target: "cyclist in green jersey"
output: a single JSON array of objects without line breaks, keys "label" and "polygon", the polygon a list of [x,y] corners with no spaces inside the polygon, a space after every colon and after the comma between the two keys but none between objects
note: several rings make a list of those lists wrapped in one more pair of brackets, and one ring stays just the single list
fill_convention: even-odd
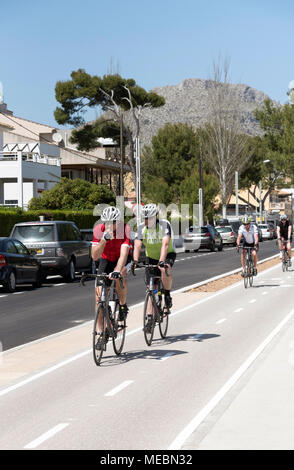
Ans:
[{"label": "cyclist in green jersey", "polygon": [[[158,266],[158,274],[161,278],[165,293],[165,303],[168,308],[172,308],[172,299],[170,295],[170,291],[172,286],[172,274],[171,270],[176,258],[176,254],[173,242],[173,235],[170,223],[166,220],[158,218],[158,207],[154,204],[147,204],[142,208],[142,212],[144,219],[144,223],[141,224],[138,229],[134,245],[134,252],[133,257],[135,266],[138,262],[143,242],[146,250],[146,263]],[[167,274],[165,271],[165,265],[167,265]]]}]

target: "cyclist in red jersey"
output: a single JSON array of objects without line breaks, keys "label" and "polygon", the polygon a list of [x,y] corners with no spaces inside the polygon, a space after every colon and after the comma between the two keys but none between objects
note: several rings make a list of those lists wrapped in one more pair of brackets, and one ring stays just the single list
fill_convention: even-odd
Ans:
[{"label": "cyclist in red jersey", "polygon": [[[126,276],[127,272],[126,265],[131,262],[131,257],[128,255],[131,248],[130,234],[130,230],[129,226],[120,221],[121,217],[120,209],[110,206],[103,210],[101,217],[102,223],[95,226],[94,229],[92,245],[92,257],[95,261],[99,261],[98,274],[104,273],[109,274],[110,282],[115,279],[118,296],[120,303],[119,319],[122,321],[127,317],[128,309],[126,302],[127,296],[127,285]],[[96,302],[99,303],[101,292],[101,287],[96,287]],[[98,331],[102,332],[102,315],[99,315],[98,322]],[[123,279],[123,287],[121,287],[119,280],[120,274]]]}]

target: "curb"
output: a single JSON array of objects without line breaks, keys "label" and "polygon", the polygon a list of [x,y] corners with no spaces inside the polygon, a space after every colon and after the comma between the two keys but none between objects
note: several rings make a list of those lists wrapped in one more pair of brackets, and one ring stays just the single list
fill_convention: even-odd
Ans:
[{"label": "curb", "polygon": [[[233,274],[235,274],[241,272],[242,268],[237,268],[237,269],[224,273],[223,273],[219,275],[191,285],[172,291],[173,294],[182,293],[194,288],[200,287],[209,283],[229,276]],[[259,261],[258,260],[258,265],[271,260],[278,257],[280,255],[278,254],[272,256]]]}]

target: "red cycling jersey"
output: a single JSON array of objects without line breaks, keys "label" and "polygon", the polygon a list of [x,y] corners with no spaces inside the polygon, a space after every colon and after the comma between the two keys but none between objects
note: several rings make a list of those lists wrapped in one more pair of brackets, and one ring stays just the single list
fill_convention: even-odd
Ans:
[{"label": "red cycling jersey", "polygon": [[[100,258],[106,259],[112,262],[116,262],[120,257],[121,246],[125,245],[131,249],[132,247],[130,239],[130,228],[128,225],[116,223],[116,230],[114,233],[114,238],[107,241],[103,252]],[[105,230],[105,224],[97,224],[94,228],[92,245],[97,245],[101,241],[103,234]]]}]

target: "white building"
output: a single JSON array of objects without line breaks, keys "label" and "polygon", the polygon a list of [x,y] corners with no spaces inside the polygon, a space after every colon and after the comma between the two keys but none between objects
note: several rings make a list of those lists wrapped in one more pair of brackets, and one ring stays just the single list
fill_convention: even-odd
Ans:
[{"label": "white building", "polygon": [[[6,103],[0,103],[0,153],[2,144],[3,149],[0,155],[0,204],[26,206],[32,197],[40,195],[45,189],[51,189],[62,176],[72,179],[80,178],[96,184],[103,184],[108,186],[117,194],[120,186],[121,169],[119,152],[112,141],[102,142],[103,146],[87,152],[78,151],[77,147],[70,143],[71,130],[63,130],[14,116],[12,111],[8,111]],[[129,165],[124,165],[124,174],[130,171]],[[18,152],[23,152],[21,166]],[[21,176],[23,183],[22,188],[20,182]]]},{"label": "white building", "polygon": [[8,111],[5,104],[0,104],[0,205],[10,205],[26,208],[31,198],[40,195],[43,190],[52,188],[61,179],[61,171],[60,148],[55,144],[40,143],[42,137],[49,140],[55,129],[50,127],[28,121],[30,124],[30,132],[26,127],[23,119],[12,116],[12,113]]}]

